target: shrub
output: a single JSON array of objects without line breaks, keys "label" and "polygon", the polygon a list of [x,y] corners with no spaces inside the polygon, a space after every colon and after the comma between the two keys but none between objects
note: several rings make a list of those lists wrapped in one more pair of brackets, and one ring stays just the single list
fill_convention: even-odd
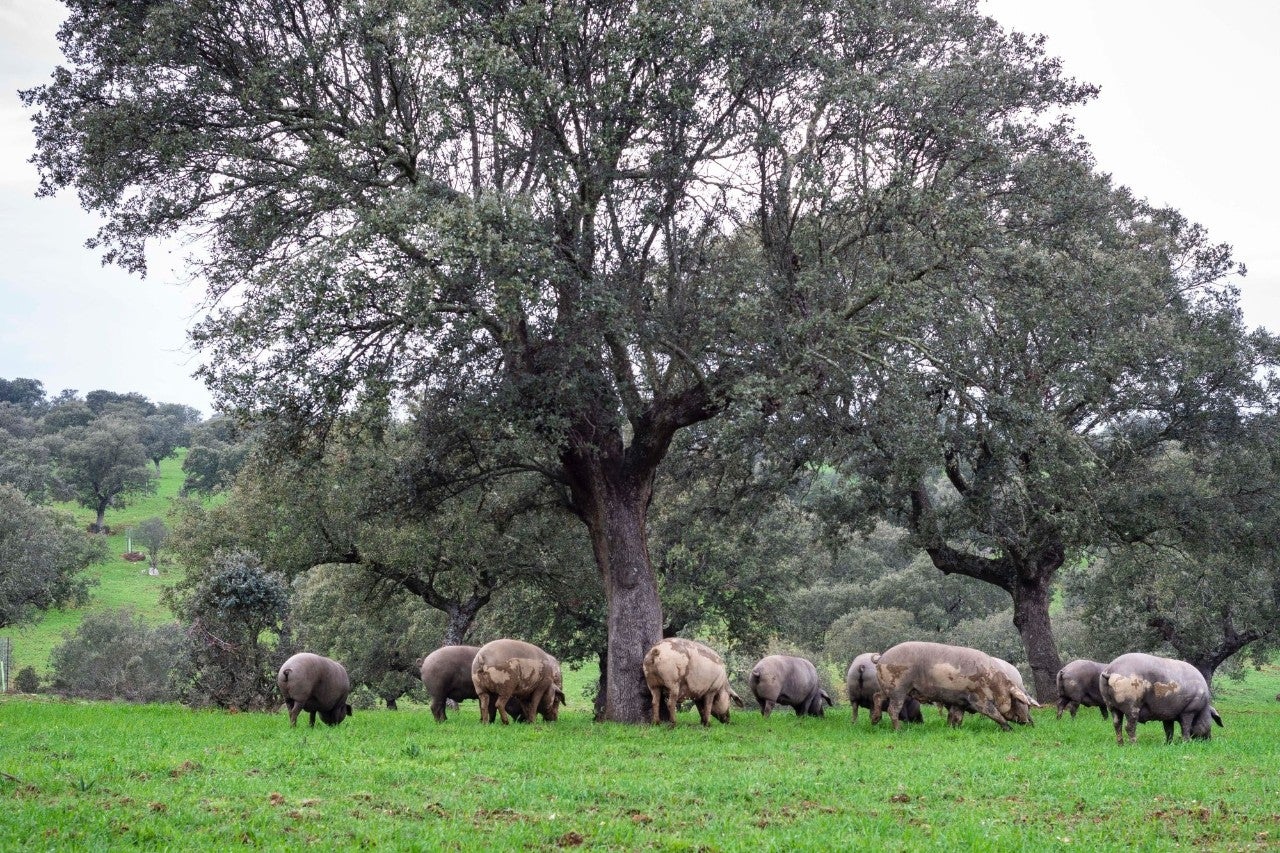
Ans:
[{"label": "shrub", "polygon": [[183,662],[184,633],[177,623],[152,628],[130,609],[88,614],[77,628],[52,650],[50,658],[52,691],[66,696],[93,699],[120,699],[138,702],[175,701],[179,693],[178,676],[186,670]]},{"label": "shrub", "polygon": [[846,668],[855,656],[866,652],[881,652],[900,642],[919,638],[920,630],[912,614],[905,610],[894,608],[877,609],[856,609],[835,620],[828,631],[825,647],[827,659]]},{"label": "shrub", "polygon": [[182,686],[182,700],[191,705],[213,705],[244,710],[269,708],[280,702],[275,680],[278,667],[293,649],[288,626],[289,609],[288,590],[282,575],[265,570],[256,555],[246,552],[221,552],[215,555],[202,573],[191,576],[188,588],[171,599],[175,611],[186,627],[186,655],[190,678]]},{"label": "shrub", "polygon": [[1025,647],[1013,623],[1013,614],[1011,608],[985,617],[965,620],[954,626],[943,641],[955,645],[971,647],[1019,666],[1026,661]]},{"label": "shrub", "polygon": [[40,679],[38,675],[31,666],[25,666],[17,672],[14,681],[14,687],[17,692],[22,693],[31,694],[39,692],[40,686]]}]

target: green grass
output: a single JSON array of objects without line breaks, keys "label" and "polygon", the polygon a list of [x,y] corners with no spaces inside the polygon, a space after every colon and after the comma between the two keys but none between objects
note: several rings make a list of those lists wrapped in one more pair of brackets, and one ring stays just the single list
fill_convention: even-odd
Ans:
[{"label": "green grass", "polygon": [[[121,558],[127,549],[127,531],[146,518],[157,516],[168,519],[172,502],[183,482],[182,464],[187,451],[183,449],[175,456],[161,462],[156,493],[142,497],[123,509],[108,510],[105,521],[108,527],[118,532],[108,536],[108,561],[91,567],[86,574],[97,582],[90,590],[91,601],[83,608],[50,611],[35,623],[0,630],[0,636],[12,638],[13,646],[13,673],[30,664],[39,672],[46,672],[50,650],[77,627],[86,613],[108,609],[131,608],[150,621],[157,623],[171,619],[172,615],[160,602],[160,591],[180,578],[179,569],[172,564],[162,565],[162,573],[154,578],[147,573],[147,562],[132,563]],[[73,515],[80,526],[86,527],[94,521],[94,513],[73,503],[60,503],[57,508]]]},{"label": "green grass", "polygon": [[703,730],[688,711],[675,729],[593,724],[586,703],[576,702],[556,724],[481,727],[473,701],[438,726],[425,709],[360,712],[337,728],[288,728],[286,715],[195,711],[176,706],[134,706],[11,698],[0,702],[0,796],[0,849],[212,848],[244,843],[275,848],[319,842],[341,848],[383,846],[398,849],[554,848],[683,850],[906,849],[1273,849],[1280,834],[1280,704],[1275,701],[1280,667],[1223,687],[1218,706],[1227,723],[1210,742],[1165,745],[1159,724],[1141,726],[1137,746],[1116,747],[1110,725],[1091,709],[1058,722],[1048,710],[1037,713],[1037,726],[1003,733],[987,720],[970,716],[961,730],[948,730],[935,713],[922,725],[894,733],[887,724],[850,723],[847,705],[819,719],[735,713],[730,724]]}]

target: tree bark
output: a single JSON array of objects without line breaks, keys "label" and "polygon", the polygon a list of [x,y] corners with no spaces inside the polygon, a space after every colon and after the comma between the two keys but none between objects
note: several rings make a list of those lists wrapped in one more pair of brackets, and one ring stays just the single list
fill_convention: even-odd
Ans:
[{"label": "tree bark", "polygon": [[1055,703],[1058,697],[1056,676],[1062,665],[1061,657],[1056,646],[1049,613],[1052,573],[1046,578],[1041,576],[1031,579],[1020,577],[1012,590],[1014,606],[1014,623],[1022,639],[1032,671],[1036,698],[1043,704]]},{"label": "tree bark", "polygon": [[625,493],[608,495],[605,504],[605,528],[601,535],[593,534],[593,540],[604,546],[603,561],[597,546],[597,559],[603,571],[608,615],[608,649],[604,720],[639,724],[649,718],[650,695],[644,680],[642,666],[643,656],[662,638],[662,613],[655,574],[650,559],[646,538],[647,500]]},{"label": "tree bark", "polygon": [[642,662],[647,651],[661,639],[663,622],[657,582],[647,545],[646,522],[656,465],[630,465],[625,459],[591,454],[567,454],[565,463],[576,508],[589,530],[596,562],[604,585],[607,607],[607,646],[602,720],[640,724],[648,719],[649,693],[643,677]]},{"label": "tree bark", "polygon": [[486,594],[474,596],[465,602],[455,602],[448,605],[446,611],[448,619],[446,628],[442,640],[442,646],[462,645],[465,637],[474,622],[479,610],[489,601],[490,596]]}]

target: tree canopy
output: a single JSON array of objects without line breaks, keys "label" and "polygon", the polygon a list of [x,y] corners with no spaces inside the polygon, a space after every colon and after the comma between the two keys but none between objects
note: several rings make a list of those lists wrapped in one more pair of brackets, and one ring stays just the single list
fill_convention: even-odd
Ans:
[{"label": "tree canopy", "polygon": [[0,627],[5,627],[33,619],[41,612],[52,607],[81,604],[87,598],[88,580],[83,573],[88,566],[106,558],[106,543],[76,528],[69,516],[33,504],[12,486],[0,482]]},{"label": "tree canopy", "polygon": [[1132,485],[1131,472],[1170,438],[1200,441],[1238,431],[1241,411],[1257,405],[1274,411],[1275,403],[1260,376],[1274,370],[1273,343],[1264,332],[1249,333],[1241,325],[1231,252],[1175,211],[1152,208],[1090,170],[1087,160],[1036,155],[1019,161],[1006,196],[982,210],[981,243],[966,265],[933,278],[938,285],[919,307],[904,303],[898,335],[886,338],[881,367],[850,408],[856,413],[847,444],[876,500],[905,519],[938,569],[992,583],[1009,593],[1040,698],[1055,696],[1054,677],[1061,664],[1048,614],[1055,574],[1065,561],[1110,538],[1110,519],[1123,505],[1108,498],[1116,487]]}]

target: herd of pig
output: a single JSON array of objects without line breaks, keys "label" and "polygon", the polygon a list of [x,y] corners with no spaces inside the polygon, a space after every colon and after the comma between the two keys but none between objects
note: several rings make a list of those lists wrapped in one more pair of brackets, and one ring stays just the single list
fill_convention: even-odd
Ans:
[{"label": "herd of pig", "polygon": [[[951,726],[960,727],[965,713],[982,713],[1007,731],[1010,723],[1031,724],[1030,708],[1041,705],[1027,692],[1018,670],[1007,662],[971,648],[911,640],[879,654],[867,653],[856,657],[847,671],[846,684],[855,723],[860,708],[869,708],[873,725],[887,712],[896,731],[903,722],[922,722],[922,703],[938,705]],[[1169,743],[1177,722],[1183,738],[1209,739],[1212,721],[1222,726],[1203,675],[1187,662],[1132,652],[1105,664],[1084,660],[1071,661],[1057,675],[1059,719],[1066,709],[1074,716],[1080,706],[1100,707],[1104,718],[1113,718],[1117,743],[1136,740],[1136,723],[1161,720]],[[436,721],[446,720],[446,703],[478,699],[482,722],[543,719],[554,722],[565,699],[559,661],[534,644],[503,638],[480,647],[459,645],[440,648],[420,661],[420,672]],[[731,687],[723,658],[705,644],[682,638],[666,638],[654,645],[643,658],[643,672],[652,700],[651,722],[674,724],[679,703],[690,700],[698,710],[704,727],[712,717],[728,723],[731,703],[743,708],[743,701]],[[281,665],[277,680],[294,727],[301,711],[334,726],[352,713],[348,672],[336,661],[310,653],[298,653]],[[793,708],[797,715],[821,716],[833,700],[822,687],[815,666],[805,658],[770,654],[751,669],[747,682],[766,719],[779,704]]]}]

